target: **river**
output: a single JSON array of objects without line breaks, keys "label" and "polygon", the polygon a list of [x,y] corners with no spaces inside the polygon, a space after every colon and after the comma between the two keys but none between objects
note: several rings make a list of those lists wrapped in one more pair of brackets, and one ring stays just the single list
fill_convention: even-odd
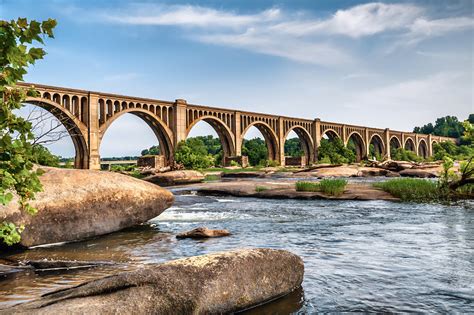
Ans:
[{"label": "river", "polygon": [[[0,283],[0,308],[33,299],[43,293],[115,272],[119,269],[132,269],[142,264],[157,263],[173,259],[232,249],[250,247],[266,247],[290,250],[303,258],[306,267],[303,289],[279,300],[248,312],[254,314],[336,312],[406,312],[469,313],[474,311],[474,212],[472,203],[455,206],[403,203],[380,201],[338,201],[262,200],[250,198],[220,198],[178,195],[175,205],[146,225],[90,240],[58,246],[40,247],[8,257],[34,259],[47,258],[89,260],[111,260],[128,263],[114,267],[102,267],[65,273],[21,273]],[[174,234],[200,226],[230,230],[233,234],[229,237],[204,240],[177,240]]]}]

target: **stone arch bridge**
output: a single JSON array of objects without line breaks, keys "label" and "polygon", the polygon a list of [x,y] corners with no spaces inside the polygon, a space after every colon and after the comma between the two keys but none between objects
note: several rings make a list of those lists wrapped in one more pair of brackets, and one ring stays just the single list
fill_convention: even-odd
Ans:
[{"label": "stone arch bridge", "polygon": [[241,155],[243,138],[248,129],[254,126],[261,132],[265,139],[268,149],[268,158],[285,166],[284,144],[289,132],[294,131],[301,140],[307,165],[317,160],[317,152],[323,137],[340,138],[346,146],[351,139],[355,145],[358,160],[367,158],[370,145],[374,146],[375,151],[382,156],[390,157],[390,149],[401,147],[411,150],[420,156],[427,157],[433,154],[432,145],[437,142],[448,141],[456,142],[453,138],[374,128],[322,121],[318,119],[304,119],[189,104],[184,100],[178,99],[173,102],[74,89],[27,83],[20,83],[25,88],[33,86],[40,93],[35,97],[28,97],[25,102],[41,107],[49,111],[63,123],[71,136],[76,151],[75,168],[100,169],[99,149],[103,136],[114,121],[125,113],[133,114],[141,118],[154,132],[160,144],[161,150],[169,163],[173,161],[174,151],[179,142],[186,139],[192,127],[200,121],[206,121],[215,129],[221,141],[225,157],[237,157]]}]

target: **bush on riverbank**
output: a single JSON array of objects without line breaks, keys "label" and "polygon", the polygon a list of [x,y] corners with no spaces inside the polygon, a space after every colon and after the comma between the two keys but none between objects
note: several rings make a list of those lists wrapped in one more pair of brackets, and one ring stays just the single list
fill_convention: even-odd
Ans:
[{"label": "bush on riverbank", "polygon": [[389,193],[395,197],[399,198],[403,201],[415,201],[420,202],[438,200],[440,196],[437,183],[433,181],[423,179],[407,178],[400,178],[372,184],[374,187],[379,188]]},{"label": "bush on riverbank", "polygon": [[318,192],[322,192],[326,194],[334,196],[338,196],[342,194],[347,184],[347,180],[343,179],[324,179],[319,182],[310,182],[300,181],[295,184],[296,191]]}]

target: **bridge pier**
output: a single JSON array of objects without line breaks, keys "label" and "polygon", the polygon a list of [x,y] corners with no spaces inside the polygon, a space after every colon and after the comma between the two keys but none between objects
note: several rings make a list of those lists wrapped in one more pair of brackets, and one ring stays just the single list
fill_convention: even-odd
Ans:
[{"label": "bridge pier", "polygon": [[101,170],[100,159],[100,153],[99,149],[100,143],[99,118],[99,107],[98,109],[99,104],[98,100],[99,98],[97,94],[89,93],[88,98],[88,104],[89,108],[88,113],[88,122],[87,120],[88,128],[88,168],[94,170]]}]

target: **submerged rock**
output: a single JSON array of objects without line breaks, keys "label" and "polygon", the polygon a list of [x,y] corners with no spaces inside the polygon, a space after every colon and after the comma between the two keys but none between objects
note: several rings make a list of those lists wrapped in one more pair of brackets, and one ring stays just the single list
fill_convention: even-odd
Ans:
[{"label": "submerged rock", "polygon": [[87,170],[79,170],[41,167],[46,171],[40,178],[44,190],[36,195],[36,199],[30,204],[38,209],[38,214],[31,216],[21,211],[16,200],[11,201],[8,206],[0,206],[0,221],[13,222],[17,225],[24,225],[25,229],[22,233],[21,245],[28,247],[37,245],[78,240],[109,233],[143,223],[161,214],[164,210],[172,205],[174,198],[170,192],[157,186],[132,177],[110,172]]},{"label": "submerged rock", "polygon": [[169,186],[187,184],[195,183],[199,183],[204,180],[204,176],[201,172],[190,170],[181,170],[179,171],[173,171],[162,173],[158,173],[144,178],[144,180],[158,185]]},{"label": "submerged rock", "polygon": [[135,271],[121,273],[85,283],[75,287],[47,294],[35,301],[5,309],[0,313],[31,314],[146,314],[212,314],[229,313],[255,306],[285,295],[299,288],[303,280],[304,266],[301,258],[287,251],[268,249],[247,249],[181,259],[158,265],[148,266]]},{"label": "submerged rock", "polygon": [[176,238],[180,239],[189,238],[206,238],[219,237],[228,236],[231,234],[228,230],[222,229],[209,229],[206,227],[198,227],[198,228],[185,232],[177,234]]},{"label": "submerged rock", "polygon": [[436,171],[424,169],[407,169],[399,172],[400,176],[405,177],[409,177],[428,178],[433,178],[438,177],[438,172]]},{"label": "submerged rock", "polygon": [[257,171],[240,171],[238,172],[225,172],[220,176],[223,178],[256,178],[263,177],[267,174],[265,172]]}]

